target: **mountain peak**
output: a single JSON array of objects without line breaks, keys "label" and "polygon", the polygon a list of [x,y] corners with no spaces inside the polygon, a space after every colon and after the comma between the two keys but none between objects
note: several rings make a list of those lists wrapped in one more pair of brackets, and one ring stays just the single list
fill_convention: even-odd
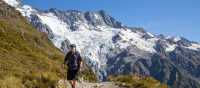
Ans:
[{"label": "mountain peak", "polygon": [[102,9],[97,12],[103,13],[106,13],[106,11]]},{"label": "mountain peak", "polygon": [[102,17],[107,25],[109,25],[115,28],[121,28],[122,27],[122,23],[118,21],[114,18],[108,14],[107,15],[106,11],[102,10],[99,10],[98,12]]}]

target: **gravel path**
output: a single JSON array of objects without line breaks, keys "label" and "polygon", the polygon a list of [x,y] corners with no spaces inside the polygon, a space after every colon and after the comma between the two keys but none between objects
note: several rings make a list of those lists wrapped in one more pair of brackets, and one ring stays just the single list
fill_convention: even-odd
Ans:
[{"label": "gravel path", "polygon": [[[94,83],[80,82],[77,83],[77,88],[121,88],[119,87],[113,83],[112,82],[108,82]],[[71,88],[70,84],[66,81],[64,80],[60,80],[58,83],[58,84],[57,88]]]}]

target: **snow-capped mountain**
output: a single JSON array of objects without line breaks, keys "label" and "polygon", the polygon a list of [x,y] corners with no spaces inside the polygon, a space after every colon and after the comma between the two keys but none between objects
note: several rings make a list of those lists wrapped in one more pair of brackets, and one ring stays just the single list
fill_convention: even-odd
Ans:
[{"label": "snow-capped mountain", "polygon": [[170,37],[162,35],[155,35],[145,31],[143,28],[131,27],[124,26],[122,23],[116,20],[112,17],[103,11],[85,12],[75,10],[71,10],[63,11],[55,9],[51,9],[43,11],[35,9],[28,5],[21,5],[19,1],[13,0],[3,0],[10,5],[16,8],[24,16],[29,20],[32,25],[38,29],[38,31],[46,33],[55,46],[61,50],[65,53],[67,52],[70,44],[76,44],[78,50],[84,58],[85,61],[93,70],[96,73],[100,80],[104,80],[107,76],[117,74],[130,74],[137,73],[151,76],[161,81],[166,83],[172,87],[177,88],[181,88],[185,87],[192,88],[200,88],[200,44],[186,39],[181,37]]}]

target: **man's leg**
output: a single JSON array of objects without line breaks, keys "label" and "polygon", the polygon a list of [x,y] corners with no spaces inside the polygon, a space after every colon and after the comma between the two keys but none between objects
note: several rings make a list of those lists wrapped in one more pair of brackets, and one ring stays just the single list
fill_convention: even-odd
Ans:
[{"label": "man's leg", "polygon": [[73,80],[71,80],[69,81],[72,88],[73,88]]},{"label": "man's leg", "polygon": [[72,80],[72,88],[76,88],[76,80]]}]

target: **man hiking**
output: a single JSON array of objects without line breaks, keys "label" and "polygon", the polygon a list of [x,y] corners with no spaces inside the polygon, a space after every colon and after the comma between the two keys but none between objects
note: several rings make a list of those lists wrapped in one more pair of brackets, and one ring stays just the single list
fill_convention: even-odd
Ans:
[{"label": "man hiking", "polygon": [[73,88],[75,88],[76,82],[78,79],[77,74],[78,76],[78,72],[82,64],[82,59],[79,52],[77,51],[76,50],[76,45],[75,44],[71,44],[70,47],[70,51],[66,54],[64,62],[65,63],[63,64],[68,66],[67,75],[67,79],[70,83],[72,87]]}]

